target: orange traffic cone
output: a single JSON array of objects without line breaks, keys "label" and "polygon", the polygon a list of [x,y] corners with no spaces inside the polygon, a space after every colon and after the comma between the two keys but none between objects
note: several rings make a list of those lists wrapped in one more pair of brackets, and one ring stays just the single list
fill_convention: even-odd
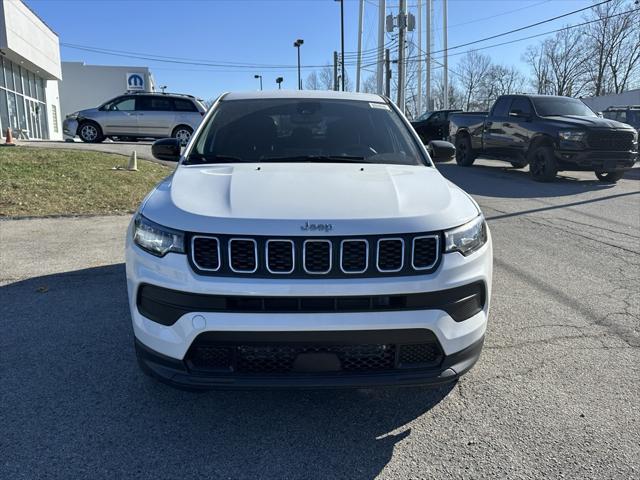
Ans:
[{"label": "orange traffic cone", "polygon": [[14,146],[16,145],[13,140],[12,130],[9,126],[6,131],[6,140],[4,145],[7,146]]}]

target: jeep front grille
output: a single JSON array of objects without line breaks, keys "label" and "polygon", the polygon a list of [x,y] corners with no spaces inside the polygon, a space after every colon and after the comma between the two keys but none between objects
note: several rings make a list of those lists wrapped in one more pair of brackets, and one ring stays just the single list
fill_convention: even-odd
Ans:
[{"label": "jeep front grille", "polygon": [[205,275],[228,276],[284,277],[305,278],[350,278],[380,276],[397,276],[426,274],[436,269],[441,257],[440,235],[436,233],[417,233],[382,236],[342,237],[311,238],[307,237],[274,238],[260,237],[240,238],[224,235],[191,234],[189,258],[192,266],[197,273]]}]

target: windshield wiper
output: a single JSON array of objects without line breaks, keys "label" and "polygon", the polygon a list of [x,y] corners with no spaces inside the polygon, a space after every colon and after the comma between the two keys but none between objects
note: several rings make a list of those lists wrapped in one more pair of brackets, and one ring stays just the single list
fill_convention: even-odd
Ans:
[{"label": "windshield wiper", "polygon": [[240,162],[245,162],[240,158],[235,156],[225,155],[217,155],[207,156],[197,153],[192,153],[186,158],[185,164],[208,164],[217,163]]},{"label": "windshield wiper", "polygon": [[260,162],[301,162],[334,163],[372,163],[361,156],[333,155],[299,155],[297,156],[268,157],[260,159]]}]

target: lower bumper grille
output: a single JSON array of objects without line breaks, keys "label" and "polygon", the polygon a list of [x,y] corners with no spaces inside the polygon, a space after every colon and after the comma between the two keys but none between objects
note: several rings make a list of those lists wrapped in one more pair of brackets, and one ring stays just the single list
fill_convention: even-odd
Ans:
[{"label": "lower bumper grille", "polygon": [[355,343],[351,344],[315,342],[222,342],[214,340],[215,334],[209,333],[203,334],[196,339],[187,354],[185,360],[189,369],[195,372],[212,372],[234,374],[284,375],[289,374],[334,374],[370,373],[390,371],[402,369],[428,369],[438,367],[443,360],[443,353],[435,336],[430,331],[422,331],[420,343]]}]

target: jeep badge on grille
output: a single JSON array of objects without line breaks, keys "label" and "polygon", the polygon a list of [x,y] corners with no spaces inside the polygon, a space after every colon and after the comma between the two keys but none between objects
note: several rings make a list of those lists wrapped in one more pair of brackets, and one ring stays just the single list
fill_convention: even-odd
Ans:
[{"label": "jeep badge on grille", "polygon": [[324,224],[320,223],[311,223],[307,222],[299,228],[303,231],[323,231],[328,232],[332,230],[333,230],[333,225],[328,223]]}]

